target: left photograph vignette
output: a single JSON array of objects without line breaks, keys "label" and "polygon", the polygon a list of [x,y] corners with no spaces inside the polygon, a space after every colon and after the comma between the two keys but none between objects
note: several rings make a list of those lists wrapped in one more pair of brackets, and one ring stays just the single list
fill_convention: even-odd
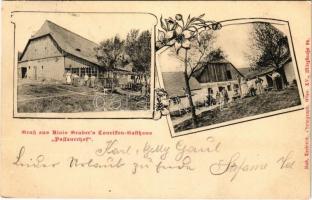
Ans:
[{"label": "left photograph vignette", "polygon": [[156,17],[148,13],[68,13],[30,12],[12,12],[12,21],[15,31],[14,37],[15,41],[14,52],[15,57],[14,76],[14,117],[29,118],[153,118],[154,77],[154,27],[157,21]]}]

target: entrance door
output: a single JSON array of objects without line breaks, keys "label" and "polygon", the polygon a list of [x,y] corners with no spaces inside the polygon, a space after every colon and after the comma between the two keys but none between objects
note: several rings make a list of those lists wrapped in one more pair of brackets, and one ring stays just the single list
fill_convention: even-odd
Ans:
[{"label": "entrance door", "polygon": [[23,78],[27,78],[27,67],[22,67],[21,70],[21,77]]},{"label": "entrance door", "polygon": [[273,88],[273,81],[271,77],[267,75],[265,76],[267,81],[268,85],[269,88]]}]

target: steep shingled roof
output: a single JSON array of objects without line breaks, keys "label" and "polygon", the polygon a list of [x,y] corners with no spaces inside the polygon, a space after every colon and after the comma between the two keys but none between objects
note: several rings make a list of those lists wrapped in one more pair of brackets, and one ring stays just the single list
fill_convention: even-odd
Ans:
[{"label": "steep shingled roof", "polygon": [[246,75],[246,74],[245,70],[240,70],[242,69],[237,68],[230,62],[226,59],[224,58],[221,59],[212,61],[205,61],[201,62],[201,66],[200,67],[193,75],[194,77],[198,77],[207,66],[207,65],[212,64],[230,64],[233,68],[235,70],[243,77],[247,76]]},{"label": "steep shingled roof", "polygon": [[44,24],[41,27],[31,38],[31,40],[46,35],[51,35],[52,37],[63,51],[64,51],[75,56],[82,58],[92,63],[99,65],[99,63],[96,57],[97,52],[96,52],[95,48],[99,46],[98,44],[87,39],[62,27],[48,20],[46,20]]},{"label": "steep shingled roof", "polygon": [[[185,83],[184,72],[162,72],[162,75],[164,83],[165,88],[169,95],[169,97],[170,97],[181,96],[179,97],[185,96],[185,91],[182,89],[185,88]],[[198,81],[193,77],[191,77],[190,82],[190,86],[191,90],[193,90],[200,89],[201,87]]]}]

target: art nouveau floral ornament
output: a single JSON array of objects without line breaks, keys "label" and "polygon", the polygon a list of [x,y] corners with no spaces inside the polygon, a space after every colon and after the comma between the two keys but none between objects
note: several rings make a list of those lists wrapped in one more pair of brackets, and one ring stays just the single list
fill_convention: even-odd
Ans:
[{"label": "art nouveau floral ornament", "polygon": [[169,114],[169,104],[168,93],[162,88],[157,88],[156,90],[155,88],[156,99],[155,112],[156,110],[154,118],[157,119],[159,119],[163,116],[165,116]]},{"label": "art nouveau floral ornament", "polygon": [[[183,54],[181,59],[184,64],[184,77],[185,87],[183,87],[185,92],[185,96],[188,98],[189,106],[192,116],[192,125],[194,129],[198,126],[196,112],[192,97],[192,93],[190,87],[190,81],[192,74],[196,72],[200,67],[199,63],[204,59],[211,44],[210,44],[212,37],[211,33],[207,33],[216,30],[221,29],[222,25],[215,21],[207,20],[203,20],[204,14],[197,17],[192,17],[188,16],[186,20],[184,20],[182,14],[176,14],[174,18],[170,17],[163,20],[161,16],[160,23],[162,30],[158,30],[158,40],[156,43],[156,50],[166,46],[170,47],[174,47],[177,55],[179,55],[180,50],[183,49]],[[196,56],[188,54],[191,49],[193,44],[198,46],[200,56],[195,65],[190,65],[190,60],[193,59],[194,60]]]},{"label": "art nouveau floral ornament", "polygon": [[213,21],[207,21],[203,19],[204,14],[197,17],[190,18],[190,14],[185,22],[184,20],[182,14],[176,14],[175,19],[171,18],[165,19],[160,18],[161,28],[164,30],[158,30],[158,40],[156,46],[158,49],[164,46],[174,46],[177,54],[181,48],[186,49],[191,49],[191,43],[192,39],[199,37],[201,32],[203,31],[212,29],[213,30],[221,29],[221,24],[217,22]]}]

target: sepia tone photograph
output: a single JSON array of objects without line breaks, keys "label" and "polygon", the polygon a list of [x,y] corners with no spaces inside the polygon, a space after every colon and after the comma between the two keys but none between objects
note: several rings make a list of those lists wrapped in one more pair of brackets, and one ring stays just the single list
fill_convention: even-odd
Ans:
[{"label": "sepia tone photograph", "polygon": [[[152,110],[153,82],[152,51],[154,24],[156,20],[153,16],[148,14],[110,13],[15,13],[14,16],[16,29],[15,34],[16,39],[17,63],[16,71],[17,78],[16,89],[17,103],[16,107],[17,115],[29,116],[42,113],[44,118],[46,113],[92,113],[86,117],[94,117],[93,113],[97,113],[96,117],[118,117],[123,116],[136,117],[135,112],[145,112],[151,116]],[[19,23],[24,15],[33,16],[34,20],[27,24]],[[117,115],[111,115],[106,113],[113,113],[119,111]],[[127,114],[119,114],[122,112],[130,112]]]},{"label": "sepia tone photograph", "polygon": [[163,83],[164,95],[164,108],[168,114],[169,123],[174,136],[181,135],[211,127],[222,126],[231,122],[236,123],[241,119],[249,120],[255,117],[263,117],[265,113],[270,113],[300,106],[302,100],[295,59],[292,53],[292,45],[288,25],[285,21],[279,20],[254,19],[228,20],[218,22],[205,20],[205,16],[201,15],[197,17],[186,17],[178,14],[172,17],[161,19],[162,29],[158,30],[158,39],[156,44],[157,54],[157,63]]},{"label": "sepia tone photograph", "polygon": [[31,1],[3,1],[2,12],[1,90],[0,179],[0,196],[6,198],[74,198],[229,199],[309,199],[310,186],[311,74],[311,4],[304,1],[126,1]]}]

